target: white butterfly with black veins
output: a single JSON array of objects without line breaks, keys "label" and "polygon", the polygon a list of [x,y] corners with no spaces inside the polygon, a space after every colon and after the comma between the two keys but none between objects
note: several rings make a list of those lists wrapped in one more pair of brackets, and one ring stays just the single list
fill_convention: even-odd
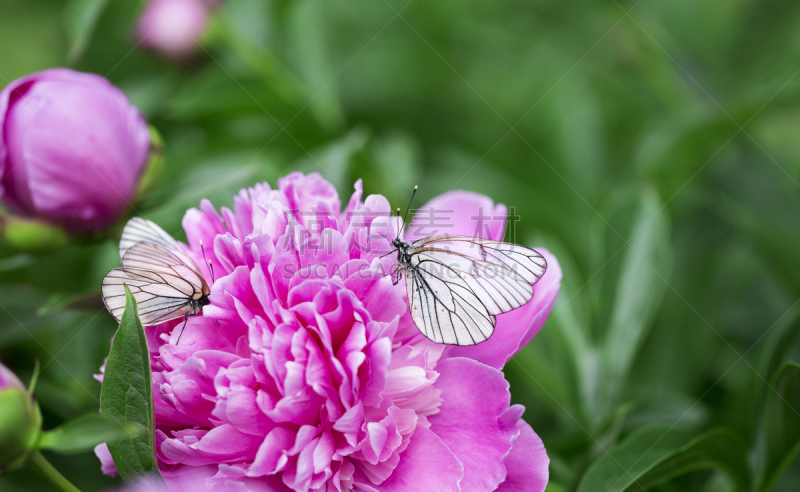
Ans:
[{"label": "white butterfly with black veins", "polygon": [[535,250],[515,244],[467,236],[441,235],[421,239],[409,244],[398,237],[391,244],[396,249],[398,260],[396,284],[400,281],[401,273],[405,275],[410,314],[418,329],[429,339],[438,343],[463,346],[473,345],[486,341],[494,332],[497,315],[511,311],[524,305],[533,298],[533,285],[541,279],[547,268],[546,259]]},{"label": "white butterfly with black veins", "polygon": [[158,324],[181,317],[187,318],[200,312],[209,302],[210,289],[195,262],[191,259],[178,242],[156,224],[143,218],[136,217],[129,220],[124,228],[120,243],[120,256],[122,267],[111,270],[102,281],[102,296],[106,307],[119,323],[125,307],[126,299],[124,286],[127,285],[137,302],[139,319],[146,326]]}]

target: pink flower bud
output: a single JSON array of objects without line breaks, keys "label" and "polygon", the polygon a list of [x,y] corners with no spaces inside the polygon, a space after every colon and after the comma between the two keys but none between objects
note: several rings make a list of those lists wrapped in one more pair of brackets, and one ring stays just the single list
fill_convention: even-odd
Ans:
[{"label": "pink flower bud", "polygon": [[50,69],[23,77],[7,85],[0,94],[0,199],[14,213],[25,218],[41,220],[62,227],[71,234],[83,234],[107,227],[129,207],[134,198],[138,180],[147,162],[151,139],[145,119],[121,91],[101,76],[64,69]]},{"label": "pink flower bud", "polygon": [[152,50],[168,58],[176,60],[182,60],[188,58],[198,50],[200,39],[207,30],[211,3],[203,0],[150,0],[144,8],[136,26],[136,36],[141,46]]}]

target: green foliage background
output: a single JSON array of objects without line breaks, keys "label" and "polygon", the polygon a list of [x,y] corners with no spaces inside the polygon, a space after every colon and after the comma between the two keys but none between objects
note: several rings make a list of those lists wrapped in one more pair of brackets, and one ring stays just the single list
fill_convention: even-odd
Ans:
[{"label": "green foliage background", "polygon": [[[421,184],[419,202],[454,188],[476,190],[515,208],[521,218],[512,241],[553,250],[565,273],[560,297],[543,331],[505,367],[515,401],[527,405],[526,418],[543,439],[551,460],[549,491],[653,490],[666,491],[799,490],[800,466],[795,458],[800,441],[800,365],[800,323],[800,5],[790,0],[573,0],[226,0],[193,63],[175,65],[135,48],[130,31],[142,3],[118,0],[0,0],[0,85],[37,70],[60,65],[104,75],[127,93],[165,138],[166,168],[157,188],[135,208],[180,238],[182,213],[205,196],[217,205],[229,205],[237,189],[296,170],[319,171],[347,197],[356,178],[363,178],[366,193],[384,193],[395,205],[404,205],[413,184]],[[38,357],[44,366],[37,392],[48,428],[98,407],[100,386],[93,378],[108,351],[115,324],[94,297],[103,275],[117,264],[115,239],[110,236],[40,257],[0,249],[0,360],[26,378]],[[102,476],[94,455],[47,456],[84,491],[100,490],[119,482]],[[24,469],[0,475],[1,490],[50,490],[43,481]]]}]

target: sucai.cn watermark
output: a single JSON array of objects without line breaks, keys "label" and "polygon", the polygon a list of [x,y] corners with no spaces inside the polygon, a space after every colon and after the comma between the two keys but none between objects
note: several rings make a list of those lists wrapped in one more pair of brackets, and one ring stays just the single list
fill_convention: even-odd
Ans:
[{"label": "sucai.cn watermark", "polygon": [[[464,242],[455,243],[448,240],[448,236],[468,236],[502,241],[504,232],[509,242],[515,242],[516,227],[520,219],[513,206],[508,208],[508,214],[490,214],[482,207],[478,208],[477,213],[465,218],[461,211],[431,207],[413,210],[414,214],[408,230],[404,232],[401,218],[386,212],[375,212],[368,209],[349,211],[338,217],[329,211],[312,209],[305,211],[291,210],[284,212],[285,232],[276,243],[276,248],[313,258],[331,257],[341,253],[342,237],[346,243],[347,257],[371,260],[383,257],[397,260],[392,242],[396,238],[410,237],[415,239],[437,237],[436,248],[447,252],[453,245],[463,249]],[[482,263],[462,261],[443,262],[436,266],[424,265],[437,270],[429,273],[448,281],[455,280],[469,267],[469,275],[490,278],[511,274],[507,268],[495,268]],[[328,262],[321,262],[316,265],[308,265],[302,268],[292,264],[285,264],[282,273],[288,277],[327,278],[345,265],[332,265]],[[348,273],[366,277],[397,275],[397,266],[393,270],[384,268],[381,261],[379,270],[361,263],[356,272]],[[342,230],[338,231],[325,226],[335,221]]]},{"label": "sucai.cn watermark", "polygon": [[[513,206],[508,208],[508,214],[494,215],[487,213],[483,207],[479,207],[477,214],[469,216],[467,220],[459,216],[457,227],[455,218],[462,213],[452,209],[439,209],[432,207],[414,210],[413,220],[405,233],[401,230],[401,218],[386,212],[374,212],[367,209],[347,212],[341,217],[349,230],[354,231],[357,237],[348,244],[348,253],[355,247],[359,252],[371,255],[382,255],[394,250],[390,242],[397,237],[423,238],[447,235],[469,236],[502,241],[504,237],[493,237],[505,233],[509,242],[515,243],[516,226],[520,219]],[[320,211],[313,208],[309,211],[287,210],[284,215],[285,234],[276,242],[279,249],[294,249],[303,254],[310,250],[333,254],[335,245],[334,234],[346,234],[347,230],[335,231],[324,226],[341,218],[326,210]],[[363,229],[367,230],[365,239],[359,236]]]}]

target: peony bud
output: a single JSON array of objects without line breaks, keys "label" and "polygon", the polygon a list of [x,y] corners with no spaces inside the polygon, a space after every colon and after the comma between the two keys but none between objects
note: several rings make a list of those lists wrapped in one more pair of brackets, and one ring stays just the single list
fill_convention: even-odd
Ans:
[{"label": "peony bud", "polygon": [[7,368],[0,363],[0,419],[0,471],[17,467],[24,463],[31,451],[35,450],[41,430],[41,412],[22,382]]},{"label": "peony bud", "polygon": [[64,69],[51,69],[26,76],[11,83],[0,92],[0,122],[3,131],[0,135],[0,200],[17,216],[58,226],[71,235],[87,234],[109,226],[130,206],[135,196],[138,182],[148,161],[151,144],[150,132],[143,117],[122,92],[101,76]]},{"label": "peony bud", "polygon": [[141,46],[152,50],[167,58],[178,61],[187,59],[197,52],[199,41],[208,28],[210,10],[212,2],[205,0],[150,0],[145,6],[136,24],[136,36]]}]

